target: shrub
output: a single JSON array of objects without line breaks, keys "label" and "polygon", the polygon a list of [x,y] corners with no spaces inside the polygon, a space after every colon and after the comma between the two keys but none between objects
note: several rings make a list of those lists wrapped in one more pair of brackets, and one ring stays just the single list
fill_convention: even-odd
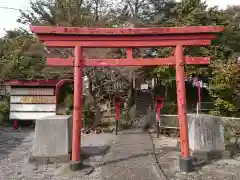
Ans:
[{"label": "shrub", "polygon": [[72,94],[68,94],[64,100],[64,107],[67,109],[66,114],[72,114],[73,112],[73,103],[74,95]]},{"label": "shrub", "polygon": [[87,110],[87,108],[85,103],[83,104],[82,117],[83,121],[83,125],[86,126],[88,125],[88,120],[87,113],[88,115]]},{"label": "shrub", "polygon": [[[74,114],[73,113],[73,105],[74,95],[72,94],[67,94],[66,98],[64,100],[64,106],[66,109],[66,110],[65,114],[70,115]],[[86,126],[88,125],[87,108],[86,105],[84,100],[83,99],[82,113],[83,125]]]},{"label": "shrub", "polygon": [[5,124],[9,123],[9,101],[10,99],[8,95],[7,96],[6,95],[0,105],[0,122],[1,124]]}]

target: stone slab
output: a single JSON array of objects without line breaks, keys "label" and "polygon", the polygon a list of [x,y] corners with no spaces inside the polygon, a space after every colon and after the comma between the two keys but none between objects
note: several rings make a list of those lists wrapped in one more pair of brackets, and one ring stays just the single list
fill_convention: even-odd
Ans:
[{"label": "stone slab", "polygon": [[63,163],[67,163],[71,161],[71,156],[70,154],[66,155],[58,156],[54,156],[50,157],[46,156],[33,156],[31,152],[29,157],[28,160],[30,163],[43,164],[47,165],[48,164]]},{"label": "stone slab", "polygon": [[189,146],[192,151],[208,152],[223,151],[225,150],[224,135],[224,129],[220,118],[213,116],[202,114],[198,115],[193,114],[188,116],[188,120],[189,138]]},{"label": "stone slab", "polygon": [[231,153],[228,151],[195,151],[191,153],[193,157],[198,158],[196,159],[208,161],[219,159],[227,159],[231,157]]},{"label": "stone slab", "polygon": [[46,161],[46,159],[50,160],[55,160],[55,162],[58,158],[61,162],[61,158],[64,162],[69,159],[70,161],[70,157],[69,154],[71,153],[72,141],[72,116],[68,116],[57,115],[53,116],[50,116],[39,119],[36,120],[35,130],[35,134],[33,144],[32,152],[30,160],[31,159],[45,159],[41,161]]}]

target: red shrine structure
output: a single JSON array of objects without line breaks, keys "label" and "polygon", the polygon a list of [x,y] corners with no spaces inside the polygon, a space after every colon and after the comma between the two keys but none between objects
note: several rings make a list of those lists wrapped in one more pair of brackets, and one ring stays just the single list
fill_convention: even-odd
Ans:
[{"label": "red shrine structure", "polygon": [[[72,163],[76,168],[81,162],[80,155],[82,116],[82,94],[83,84],[82,80],[84,67],[91,66],[162,66],[170,65],[176,67],[177,99],[178,109],[178,115],[180,131],[180,144],[181,148],[180,167],[181,171],[190,171],[192,162],[191,160],[189,148],[188,125],[187,121],[186,106],[185,76],[184,69],[185,65],[196,64],[210,64],[210,57],[196,57],[184,56],[184,47],[189,46],[207,46],[211,44],[211,40],[216,39],[216,34],[222,32],[225,28],[216,26],[201,26],[179,27],[155,28],[91,28],[69,27],[54,27],[32,26],[31,31],[37,35],[40,41],[44,42],[44,45],[48,47],[67,48],[75,48],[75,57],[70,57],[66,59],[58,58],[47,58],[47,65],[52,66],[68,66],[73,67],[74,73],[74,101],[73,124],[72,151]],[[98,59],[91,59],[84,57],[83,48],[126,48],[127,57],[120,59],[108,59],[104,58]],[[140,48],[143,47],[174,47],[174,55],[167,58],[133,58],[133,48]]]}]

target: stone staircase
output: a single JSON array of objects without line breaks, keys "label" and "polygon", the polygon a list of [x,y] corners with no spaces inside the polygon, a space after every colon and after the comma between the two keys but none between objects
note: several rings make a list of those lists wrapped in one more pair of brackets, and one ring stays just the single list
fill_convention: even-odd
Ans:
[{"label": "stone staircase", "polygon": [[152,96],[152,92],[147,90],[137,90],[136,94],[136,98],[135,102],[136,106],[135,117],[133,126],[136,127],[141,128],[145,127],[148,123],[146,120],[146,115],[148,114],[149,110],[149,108],[153,109],[153,103]]},{"label": "stone staircase", "polygon": [[153,101],[152,97],[153,99],[152,93],[151,91],[147,91],[137,90],[136,94],[136,98],[135,102],[136,106],[136,116],[138,116],[145,115],[147,112],[150,106],[152,109],[153,105]]}]

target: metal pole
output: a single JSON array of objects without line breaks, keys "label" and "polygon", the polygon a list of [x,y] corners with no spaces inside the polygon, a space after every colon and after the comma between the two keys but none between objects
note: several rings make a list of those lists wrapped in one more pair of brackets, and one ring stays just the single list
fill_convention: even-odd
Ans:
[{"label": "metal pole", "polygon": [[160,124],[160,107],[158,107],[157,110],[157,124],[156,122],[157,130],[156,128],[157,132],[157,138],[159,138],[160,130],[160,126],[159,128]]},{"label": "metal pole", "polygon": [[75,46],[75,51],[74,70],[74,102],[73,121],[73,127],[72,146],[72,157],[73,165],[75,161],[77,166],[72,168],[79,168],[77,167],[81,162],[80,156],[81,136],[82,116],[82,99],[83,79],[83,67],[84,69],[83,62],[83,52],[82,47],[77,46],[76,48]]},{"label": "metal pole", "polygon": [[56,85],[55,90],[56,104],[57,106],[59,102],[58,103],[59,99],[58,101],[59,95],[59,91],[61,87],[62,86],[63,86],[65,82],[71,82],[74,80],[70,79],[63,79],[59,81]]},{"label": "metal pole", "polygon": [[13,129],[16,130],[19,128],[18,124],[18,120],[13,120]]},{"label": "metal pole", "polygon": [[196,106],[197,114],[198,116],[199,112],[199,104],[198,101],[196,105],[198,106]]},{"label": "metal pole", "polygon": [[116,115],[115,120],[116,118],[116,137],[118,133],[119,117],[119,106],[117,105],[115,105]]},{"label": "metal pole", "polygon": [[201,112],[201,87],[199,81],[198,82],[198,101],[199,107],[198,105],[199,109],[199,112]]},{"label": "metal pole", "polygon": [[177,45],[176,48],[175,52],[176,64],[176,76],[177,96],[178,112],[178,116],[180,131],[180,143],[181,149],[180,166],[180,170],[187,172],[191,171],[192,163],[190,156],[189,147],[188,125],[187,121],[186,106],[186,99],[185,80],[184,64],[183,51],[183,46],[181,45]]},{"label": "metal pole", "polygon": [[133,87],[135,90],[136,84],[135,72],[133,70]]}]

